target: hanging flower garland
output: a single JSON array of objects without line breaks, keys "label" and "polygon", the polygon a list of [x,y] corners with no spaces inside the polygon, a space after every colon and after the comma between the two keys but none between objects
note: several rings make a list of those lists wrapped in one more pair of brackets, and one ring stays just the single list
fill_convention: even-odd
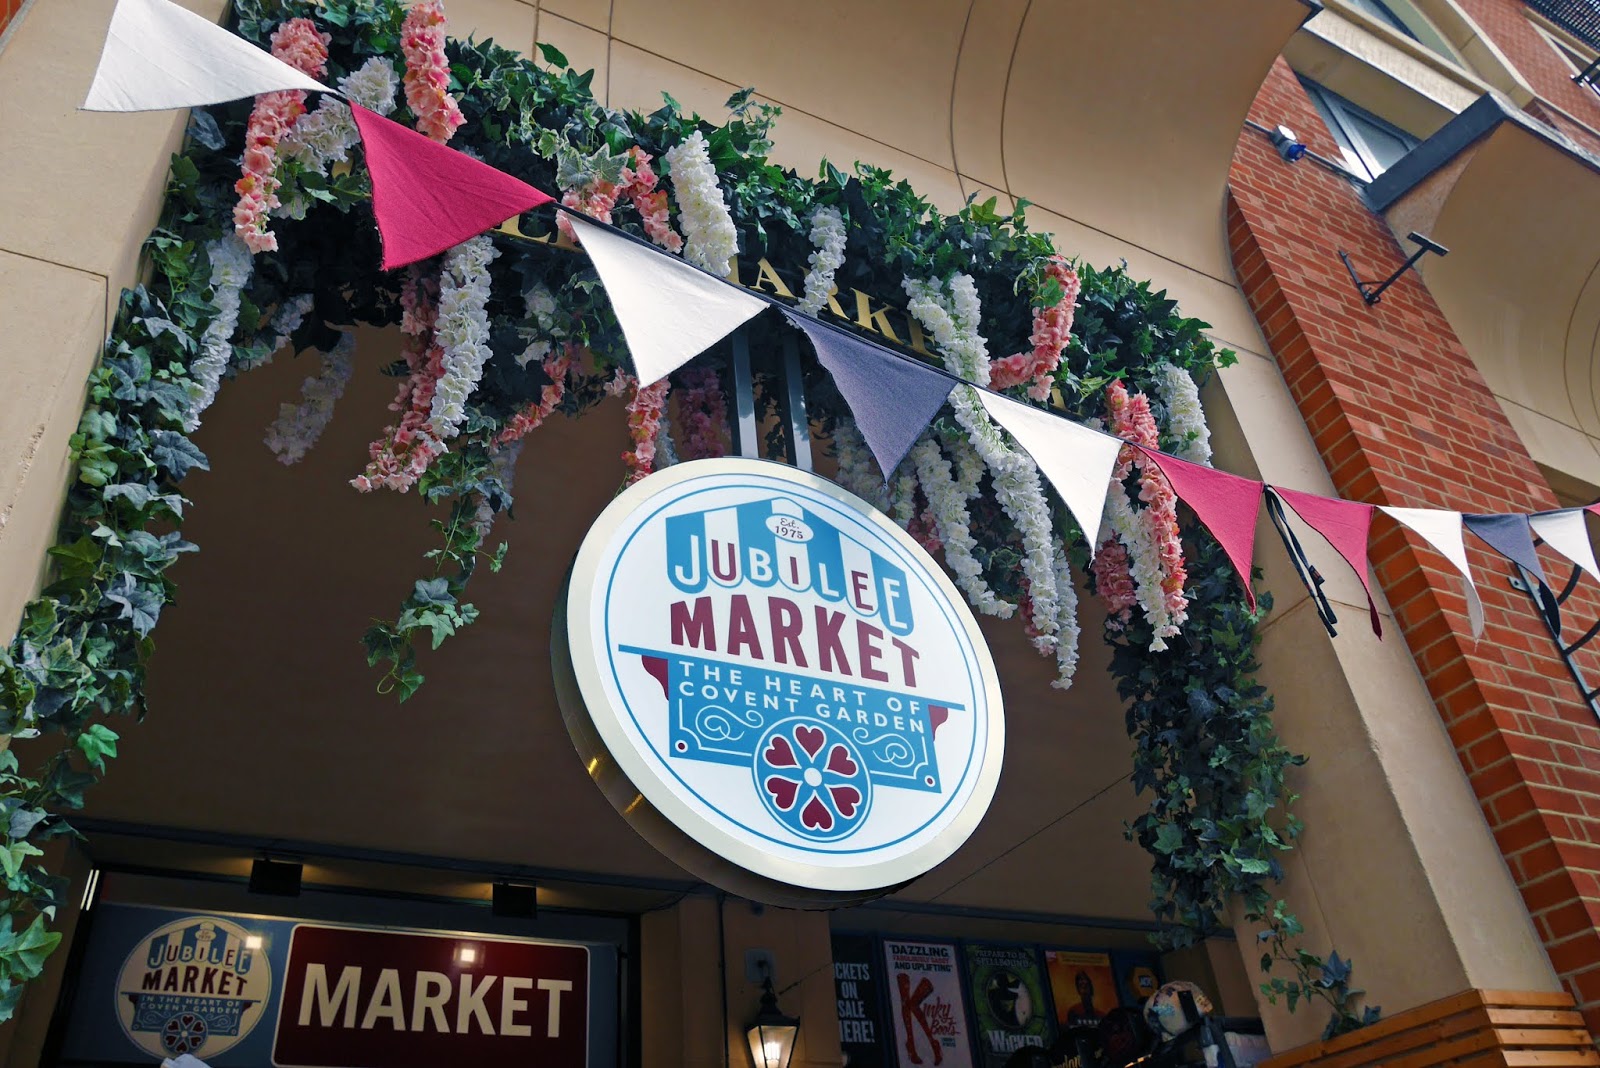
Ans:
[{"label": "hanging flower garland", "polygon": [[711,162],[707,140],[699,130],[695,130],[689,137],[666,152],[674,196],[679,205],[681,226],[685,236],[684,258],[697,266],[723,278],[729,274],[738,251],[738,235],[728,208],[714,167]]},{"label": "hanging flower garland", "polygon": [[[348,160],[350,151],[361,139],[348,103],[325,94],[316,110],[301,115],[293,124],[278,146],[280,161],[297,165],[305,172],[326,176],[333,165]],[[394,110],[399,82],[393,64],[385,57],[375,56],[338,82],[341,92],[351,101],[385,117]],[[273,210],[272,215],[297,220],[304,218],[314,199],[297,185],[289,197]]]},{"label": "hanging flower garland", "polygon": [[267,429],[264,442],[284,465],[298,463],[316,443],[331,420],[336,402],[342,395],[353,373],[356,336],[353,330],[342,331],[338,343],[324,356],[319,374],[304,379],[299,405],[281,404],[278,418]]},{"label": "hanging flower garland", "polygon": [[977,543],[971,532],[971,518],[967,506],[968,490],[953,478],[951,465],[930,433],[926,433],[912,446],[910,457],[943,548],[944,558],[962,592],[977,611],[1007,619],[1015,612],[1016,606],[998,596],[984,579],[983,568],[976,557]]},{"label": "hanging flower garland", "polygon": [[444,258],[440,281],[440,296],[435,327],[435,343],[439,348],[441,370],[430,402],[428,429],[440,443],[455,437],[466,417],[467,401],[475,390],[491,353],[487,309],[490,292],[489,266],[500,254],[489,237],[480,235],[450,249]]},{"label": "hanging flower garland", "polygon": [[720,457],[726,454],[722,433],[728,418],[726,398],[722,390],[720,376],[710,367],[694,367],[681,372],[676,393],[679,422],[683,438],[682,452],[685,459],[693,460]]},{"label": "hanging flower garland", "polygon": [[1063,257],[1053,256],[1047,260],[1044,268],[1047,285],[1061,292],[1060,298],[1047,306],[1034,308],[1031,340],[1032,350],[992,361],[990,386],[1002,390],[1027,383],[1030,399],[1042,401],[1048,398],[1063,351],[1069,342],[1074,313],[1081,286],[1077,273]]},{"label": "hanging flower garland", "polygon": [[440,0],[424,0],[411,8],[402,24],[400,45],[405,59],[406,70],[403,79],[407,103],[415,117],[418,131],[440,143],[447,143],[465,120],[456,100],[449,92],[450,68],[445,52],[445,14]]},{"label": "hanging flower garland", "polygon": [[253,261],[250,249],[236,233],[231,232],[207,243],[206,252],[211,268],[210,276],[211,300],[217,311],[202,333],[199,344],[200,353],[191,367],[191,380],[187,388],[189,403],[183,426],[186,431],[193,432],[200,424],[200,416],[213,402],[222,379],[233,357],[232,339],[238,327],[242,292],[252,276]]},{"label": "hanging flower garland", "polygon": [[[305,112],[306,91],[288,90],[258,95],[247,126],[245,150],[242,161],[243,174],[234,187],[239,197],[233,219],[236,232],[253,253],[277,250],[277,237],[268,229],[267,216],[279,205],[278,146],[296,120]],[[320,32],[309,18],[296,18],[284,23],[271,37],[271,54],[313,78],[321,78],[325,72],[331,35]]]},{"label": "hanging flower garland", "polygon": [[842,214],[835,208],[825,205],[818,207],[812,215],[809,237],[814,247],[808,258],[809,267],[803,280],[802,295],[796,306],[799,311],[812,316],[818,316],[834,292],[836,274],[845,261],[848,237]]},{"label": "hanging flower garland", "polygon": [[1188,372],[1169,363],[1160,363],[1154,370],[1156,389],[1167,416],[1167,436],[1170,440],[1166,450],[1184,459],[1209,467],[1212,455],[1209,431],[1196,384]]},{"label": "hanging flower garland", "polygon": [[414,266],[408,270],[401,290],[403,353],[409,371],[389,409],[402,414],[398,424],[385,428],[383,436],[369,446],[370,462],[363,473],[350,483],[364,493],[380,487],[406,493],[444,448],[431,434],[428,425],[437,378],[442,371],[442,350],[435,341],[434,328],[437,315],[438,280]]},{"label": "hanging flower garland", "polygon": [[529,433],[540,426],[556,409],[564,397],[567,379],[578,350],[577,346],[569,342],[562,344],[554,350],[547,349],[541,367],[550,383],[542,387],[539,399],[514,413],[494,440],[497,446],[506,446],[518,442]]},{"label": "hanging flower garland", "polygon": [[[959,385],[951,392],[951,402],[957,422],[965,429],[975,450],[992,473],[995,496],[1020,533],[1023,549],[1021,566],[1029,588],[1031,642],[1041,654],[1054,655],[1059,625],[1052,534],[1053,521],[1036,465],[1023,451],[1011,447],[983,410],[972,386]],[[952,278],[948,297],[937,284],[906,279],[904,285],[910,299],[908,309],[931,335],[949,370],[978,385],[988,385],[989,373],[986,345],[977,328],[980,312],[976,289],[970,276],[958,273]]]}]

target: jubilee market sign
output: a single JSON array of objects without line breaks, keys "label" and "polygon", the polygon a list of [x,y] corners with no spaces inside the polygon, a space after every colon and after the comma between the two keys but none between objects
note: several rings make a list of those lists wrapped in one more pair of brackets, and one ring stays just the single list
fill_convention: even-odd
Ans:
[{"label": "jubilee market sign", "polygon": [[937,564],[900,528],[868,504],[813,474],[760,460],[718,459],[677,464],[626,489],[599,516],[579,551],[552,633],[558,692],[571,735],[593,778],[636,830],[682,866],[717,885],[773,904],[834,904],[884,893],[924,873],[953,853],[976,828],[993,796],[1002,763],[1004,736],[1000,691],[991,655],[965,602]]}]

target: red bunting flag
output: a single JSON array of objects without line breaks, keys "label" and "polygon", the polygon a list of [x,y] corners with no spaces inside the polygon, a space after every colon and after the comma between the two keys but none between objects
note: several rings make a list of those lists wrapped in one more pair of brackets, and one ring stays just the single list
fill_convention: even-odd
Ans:
[{"label": "red bunting flag", "polygon": [[552,201],[553,197],[515,178],[352,102],[351,108],[360,133],[373,188],[373,208],[383,247],[383,269],[390,270],[426,259],[490,229],[523,212]]},{"label": "red bunting flag", "polygon": [[1368,562],[1368,542],[1375,506],[1341,499],[1331,499],[1300,491],[1285,489],[1273,486],[1271,491],[1284,501],[1306,524],[1319,533],[1355,572],[1367,595],[1371,624],[1376,635],[1382,637],[1381,620],[1371,593]]},{"label": "red bunting flag", "polygon": [[1201,522],[1220,543],[1242,581],[1251,610],[1255,609],[1256,601],[1250,579],[1253,557],[1255,526],[1264,487],[1263,482],[1247,479],[1135,445],[1145,457],[1156,464],[1168,481],[1177,497],[1192,509]]}]

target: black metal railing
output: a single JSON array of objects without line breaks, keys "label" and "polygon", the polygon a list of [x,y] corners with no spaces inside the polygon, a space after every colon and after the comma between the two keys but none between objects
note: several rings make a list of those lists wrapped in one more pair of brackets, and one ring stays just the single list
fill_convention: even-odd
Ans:
[{"label": "black metal railing", "polygon": [[1600,0],[1523,0],[1526,4],[1551,22],[1571,33],[1593,49],[1600,52]]}]

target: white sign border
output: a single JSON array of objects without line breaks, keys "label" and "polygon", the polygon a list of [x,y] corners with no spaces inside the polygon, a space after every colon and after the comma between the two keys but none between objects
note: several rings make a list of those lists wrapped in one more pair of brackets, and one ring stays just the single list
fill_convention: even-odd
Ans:
[{"label": "white sign border", "polygon": [[[953,854],[971,835],[986,814],[995,793],[1003,763],[1005,738],[1003,704],[997,670],[985,639],[964,598],[944,572],[908,534],[884,514],[824,478],[784,464],[744,457],[689,461],[668,468],[630,486],[612,500],[593,523],[578,552],[566,593],[566,635],[573,673],[591,725],[612,761],[650,806],[686,836],[720,858],[764,878],[804,889],[846,893],[891,889],[926,873]],[[596,584],[606,578],[599,570],[615,536],[631,516],[656,495],[681,483],[716,476],[777,478],[821,494],[901,546],[913,558],[925,560],[927,577],[947,601],[970,643],[982,678],[974,683],[986,701],[988,737],[969,800],[941,831],[919,847],[893,858],[848,867],[811,865],[776,857],[734,837],[685,803],[634,748],[611,701],[602,673],[604,650],[596,650],[592,641]]]}]

